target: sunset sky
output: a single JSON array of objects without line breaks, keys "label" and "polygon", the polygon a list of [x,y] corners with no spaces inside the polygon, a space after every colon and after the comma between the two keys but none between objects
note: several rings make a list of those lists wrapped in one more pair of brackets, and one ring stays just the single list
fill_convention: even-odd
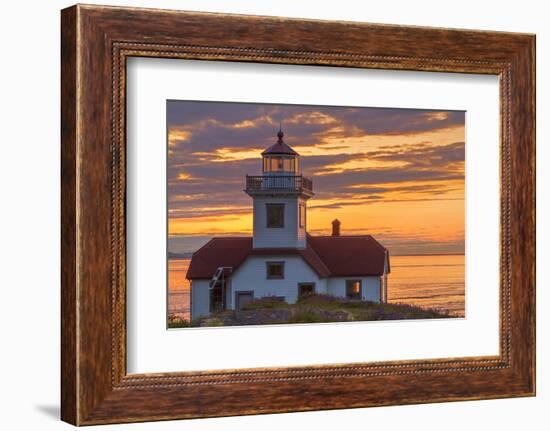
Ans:
[{"label": "sunset sky", "polygon": [[246,174],[261,175],[261,152],[276,142],[280,121],[284,132],[284,141],[299,153],[302,174],[312,178],[315,195],[308,203],[308,232],[313,235],[330,234],[332,219],[339,218],[343,235],[371,234],[394,254],[419,254],[464,253],[464,203],[465,112],[459,111],[310,106],[184,101],[167,101],[168,150],[168,185],[169,251],[181,253],[194,251],[213,236],[252,235],[252,200],[243,192]]}]

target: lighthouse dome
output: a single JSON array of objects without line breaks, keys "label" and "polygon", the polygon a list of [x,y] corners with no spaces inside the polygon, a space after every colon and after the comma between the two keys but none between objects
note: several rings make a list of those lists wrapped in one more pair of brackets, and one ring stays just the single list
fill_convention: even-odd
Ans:
[{"label": "lighthouse dome", "polygon": [[283,141],[284,134],[281,129],[277,134],[278,140],[276,143],[262,152],[262,156],[269,155],[287,155],[298,156],[299,154]]}]

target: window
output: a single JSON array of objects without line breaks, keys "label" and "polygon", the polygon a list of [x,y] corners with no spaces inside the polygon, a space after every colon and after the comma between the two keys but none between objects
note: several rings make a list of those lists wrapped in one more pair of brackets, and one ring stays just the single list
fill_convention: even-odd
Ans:
[{"label": "window", "polygon": [[284,228],[284,204],[266,204],[267,224],[267,228]]},{"label": "window", "polygon": [[272,172],[281,172],[283,169],[283,159],[280,157],[270,157],[270,167],[269,171]]},{"label": "window", "polygon": [[361,280],[346,280],[346,298],[351,299],[361,299],[362,297],[362,291]]},{"label": "window", "polygon": [[283,279],[284,277],[284,262],[266,262],[266,278],[269,279]]},{"label": "window", "polygon": [[292,160],[289,158],[285,158],[284,161],[284,171],[288,173],[291,172],[292,172],[291,164]]},{"label": "window", "polygon": [[314,294],[315,292],[315,283],[299,283],[298,286],[298,294],[299,298]]},{"label": "window", "polygon": [[306,224],[306,207],[305,203],[301,203],[299,206],[299,225],[301,228],[305,228]]}]

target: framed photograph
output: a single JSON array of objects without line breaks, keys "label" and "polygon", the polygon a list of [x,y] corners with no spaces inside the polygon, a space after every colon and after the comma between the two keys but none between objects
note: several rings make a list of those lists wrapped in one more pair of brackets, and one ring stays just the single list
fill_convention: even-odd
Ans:
[{"label": "framed photograph", "polygon": [[465,111],[382,108],[169,100],[166,107],[167,128],[168,308],[168,328],[369,321],[465,317],[465,204]]},{"label": "framed photograph", "polygon": [[535,395],[535,39],[534,35],[202,13],[80,5],[62,10],[62,386],[61,419],[82,425],[528,396]]}]

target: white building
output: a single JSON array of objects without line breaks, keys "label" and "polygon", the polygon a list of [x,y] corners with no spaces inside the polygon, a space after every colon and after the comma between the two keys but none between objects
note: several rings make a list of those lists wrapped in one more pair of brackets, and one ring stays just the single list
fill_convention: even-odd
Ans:
[{"label": "white building", "polygon": [[277,142],[262,153],[263,165],[263,176],[247,176],[245,192],[253,199],[253,237],[215,237],[194,253],[186,276],[191,282],[191,319],[207,315],[214,311],[229,309],[238,309],[251,300],[268,296],[277,297],[289,303],[295,303],[300,296],[314,293],[325,294],[352,299],[385,302],[387,298],[387,275],[390,271],[388,251],[370,235],[345,236],[340,234],[340,223],[337,219],[332,222],[332,236],[312,236],[307,233],[307,202],[314,195],[311,179],[301,175],[299,168],[299,155],[283,141],[283,133],[279,130]]}]

